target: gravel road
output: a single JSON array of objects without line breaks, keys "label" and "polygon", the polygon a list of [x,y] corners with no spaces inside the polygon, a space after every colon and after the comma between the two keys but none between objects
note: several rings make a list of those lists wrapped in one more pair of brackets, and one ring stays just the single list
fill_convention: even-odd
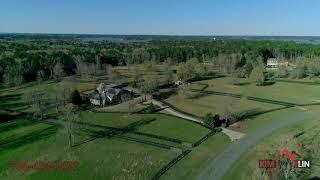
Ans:
[{"label": "gravel road", "polygon": [[304,113],[299,113],[285,119],[280,119],[263,128],[260,128],[251,133],[248,134],[243,138],[235,142],[217,156],[204,170],[199,176],[198,179],[203,180],[217,180],[222,179],[225,174],[240,157],[242,153],[246,152],[250,147],[266,136],[272,133],[274,130],[285,127],[300,121],[306,120],[314,116],[314,114],[310,112],[302,112]]}]

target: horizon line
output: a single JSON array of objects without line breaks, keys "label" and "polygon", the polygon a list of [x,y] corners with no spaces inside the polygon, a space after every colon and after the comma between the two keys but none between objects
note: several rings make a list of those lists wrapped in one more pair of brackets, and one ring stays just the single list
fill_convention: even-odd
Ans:
[{"label": "horizon line", "polygon": [[208,35],[194,34],[136,34],[134,33],[130,34],[122,33],[124,34],[110,33],[62,33],[44,32],[0,32],[0,34],[19,34],[24,35],[22,34],[31,35],[89,35],[112,36],[167,36],[194,37],[224,37],[222,36],[231,37],[320,37],[320,35],[263,35],[259,34],[255,35],[254,34],[250,35],[236,35],[232,34],[218,35],[214,35],[206,34]]}]

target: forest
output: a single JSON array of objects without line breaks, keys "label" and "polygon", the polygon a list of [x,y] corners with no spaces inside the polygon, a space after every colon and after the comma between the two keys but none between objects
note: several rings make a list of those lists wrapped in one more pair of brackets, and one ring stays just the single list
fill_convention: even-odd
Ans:
[{"label": "forest", "polygon": [[[237,72],[239,77],[248,77],[254,67],[262,63],[266,64],[267,58],[276,58],[285,60],[296,65],[293,70],[292,77],[301,78],[308,76],[316,76],[320,75],[320,66],[318,61],[320,54],[320,45],[301,44],[290,41],[247,40],[212,40],[208,39],[204,40],[182,39],[153,40],[142,42],[128,42],[124,43],[104,41],[82,41],[78,39],[48,38],[32,38],[28,39],[10,38],[2,38],[0,41],[0,81],[2,86],[8,87],[18,85],[24,82],[34,81],[40,78],[44,80],[51,79],[56,75],[61,76],[67,76],[77,74],[80,68],[86,70],[88,74],[93,74],[107,67],[135,64],[150,62],[157,64],[163,63],[176,64],[195,58],[200,62],[212,64],[225,73],[230,73]],[[287,69],[281,69],[281,76],[288,76]]]}]

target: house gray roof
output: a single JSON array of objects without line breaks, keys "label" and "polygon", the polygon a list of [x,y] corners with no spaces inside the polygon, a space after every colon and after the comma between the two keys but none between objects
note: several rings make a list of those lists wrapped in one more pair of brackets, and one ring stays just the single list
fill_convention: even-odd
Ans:
[{"label": "house gray roof", "polygon": [[90,99],[93,99],[100,100],[100,95],[102,99],[105,99],[105,94],[101,93],[102,94],[96,93],[92,93],[90,94],[89,95]]},{"label": "house gray roof", "polygon": [[111,88],[107,89],[105,93],[107,97],[111,100],[116,96],[119,95],[119,94],[122,90],[118,88]]}]

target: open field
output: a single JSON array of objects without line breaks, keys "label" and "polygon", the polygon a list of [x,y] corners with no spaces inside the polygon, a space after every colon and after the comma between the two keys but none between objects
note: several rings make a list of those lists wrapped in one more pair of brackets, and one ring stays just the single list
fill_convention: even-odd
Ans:
[{"label": "open field", "polygon": [[[74,122],[76,129],[74,147],[69,148],[66,129],[62,126],[58,126],[31,121],[29,117],[23,114],[0,124],[0,143],[5,145],[0,147],[0,179],[10,177],[20,179],[55,179],[59,178],[66,179],[73,177],[80,179],[96,178],[101,179],[150,179],[182,152],[190,149],[191,152],[168,170],[161,178],[166,179],[193,179],[222,151],[231,143],[227,136],[221,133],[212,135],[198,146],[192,146],[210,132],[208,129],[180,118],[160,113],[146,114],[137,113],[129,114],[127,110],[127,105],[123,103],[118,105],[92,109],[115,112],[99,112],[82,109],[80,121]],[[255,112],[236,125],[231,125],[230,129],[241,132],[250,133],[256,129],[266,126],[278,119],[282,119],[307,110],[314,110],[314,106],[295,106],[295,104],[302,104],[317,103],[319,86],[308,85],[307,89],[301,83],[278,82],[272,85],[259,87],[245,83],[241,85],[231,85],[229,77],[193,82],[187,88],[201,95],[191,99],[183,98],[177,94],[170,96],[165,101],[182,111],[201,117],[209,112],[224,116],[227,110],[231,113]],[[2,114],[24,111],[29,112],[24,97],[26,93],[42,89],[46,94],[48,99],[53,99],[58,89],[62,87],[70,87],[75,88],[82,92],[88,92],[95,88],[98,82],[110,83],[109,79],[104,82],[104,77],[99,77],[101,81],[80,80],[75,77],[65,79],[60,82],[46,81],[40,84],[34,83],[29,83],[17,88],[0,89],[0,106],[4,108]],[[80,162],[79,171],[73,173],[67,172],[56,172],[52,171],[48,173],[33,171],[22,173],[13,169],[10,164],[13,160],[33,163],[38,160],[54,162],[71,160]],[[244,166],[246,161],[240,160],[231,171],[229,178],[238,176],[241,172],[238,168]],[[126,67],[116,67],[122,76],[121,83],[129,83],[131,74],[126,74]],[[145,105],[138,105],[137,108],[143,109]],[[64,121],[51,119],[51,121],[63,122]],[[244,159],[253,155],[248,155],[244,155]],[[247,175],[251,172],[246,168]],[[161,74],[162,70],[156,72]],[[255,161],[254,157],[251,161]]]},{"label": "open field", "polygon": [[230,111],[230,113],[238,113],[252,110],[259,111],[266,111],[279,108],[282,106],[265,103],[250,101],[244,98],[241,99],[216,95],[205,95],[198,98],[190,99],[186,99],[177,95],[169,98],[165,101],[177,107],[183,111],[202,117],[206,115],[207,113],[218,114],[224,117],[226,111]]},{"label": "open field", "polygon": [[[81,126],[74,126],[77,128],[75,138],[75,147],[69,149],[66,129],[62,126],[58,126],[32,121],[29,117],[24,115],[16,119],[1,123],[0,128],[1,132],[0,137],[1,144],[6,144],[0,148],[0,175],[1,179],[7,179],[8,177],[16,179],[58,179],[56,178],[68,179],[76,177],[79,179],[97,178],[118,179],[126,179],[130,178],[141,179],[150,179],[163,167],[170,161],[178,156],[182,149],[191,148],[191,144],[196,142],[209,133],[209,130],[203,127],[173,116],[158,114],[143,114],[113,113],[94,112],[86,110],[81,112],[81,118],[80,122],[86,124]],[[80,163],[78,172],[59,172],[52,171],[44,173],[33,170],[23,173],[12,168],[11,161],[16,161],[34,163],[37,161],[53,162],[58,161],[77,161]],[[8,107],[8,110],[18,111],[13,104],[18,103],[22,104],[24,93],[32,91],[36,89],[49,88],[48,94],[54,95],[54,88],[57,88],[59,84],[66,83],[63,81],[59,83],[55,83],[34,84],[24,87],[24,90],[19,88],[1,92],[1,98],[7,98],[1,105]],[[93,132],[109,132],[109,128],[125,129],[130,127],[128,133],[111,136],[101,137],[86,131],[82,131],[81,128],[86,128]],[[210,138],[205,142],[209,142],[211,147],[227,144],[229,142],[226,137],[222,136],[222,141],[216,140],[216,136]],[[195,154],[199,154],[204,159],[213,151],[196,149]],[[144,135],[149,134],[181,141],[182,145],[170,141]],[[164,145],[164,147],[176,147],[172,149],[167,149],[144,143],[144,141]],[[201,159],[192,165],[196,169],[203,165]],[[192,163],[194,162],[190,160],[187,164]],[[27,106],[23,110],[28,111]],[[85,84],[83,89],[88,88]],[[61,120],[50,120],[59,122]]]},{"label": "open field", "polygon": [[[64,130],[43,124],[28,125],[23,127],[13,128],[10,122],[1,124],[1,130],[11,126],[12,129],[7,131],[6,134],[1,134],[1,143],[10,142],[0,153],[1,164],[0,169],[0,175],[1,179],[7,179],[8,177],[16,179],[22,179],[26,178],[31,179],[55,179],[59,178],[68,179],[72,177],[80,179],[101,178],[113,179],[140,178],[149,178],[153,176],[156,171],[177,155],[175,152],[169,151],[142,144],[115,139],[98,139],[76,147],[70,150],[68,147],[67,136]],[[38,172],[32,169],[30,172],[22,173],[12,168],[11,163],[12,160],[23,162],[35,163],[37,161],[53,162],[57,161],[61,162],[66,161],[79,161],[79,171],[75,172],[56,172],[52,170],[49,172]],[[82,137],[76,136],[76,139],[81,140],[89,137]],[[21,123],[27,123],[22,120]],[[18,138],[16,134],[20,134]],[[22,134],[18,132],[25,132]],[[81,136],[85,136],[83,133]]]},{"label": "open field", "polygon": [[215,157],[225,148],[231,143],[229,139],[226,135],[225,135],[221,133],[215,135],[196,148],[191,152],[189,156],[188,156],[182,160],[165,174],[163,178],[164,179],[173,179],[171,180],[180,179],[182,180],[187,179],[196,179],[198,175],[209,163]]},{"label": "open field", "polygon": [[185,120],[175,117],[167,115],[157,114],[135,114],[131,115],[120,113],[98,113],[87,111],[83,112],[82,122],[86,122],[99,125],[108,126],[119,128],[124,128],[133,124],[137,124],[144,121],[153,120],[155,121],[149,122],[140,126],[138,125],[136,131],[146,133],[156,134],[158,135],[175,138],[192,143],[198,140],[203,136],[210,132],[209,130],[203,127],[196,124],[191,123]]},{"label": "open field", "polygon": [[308,85],[301,83],[276,82],[275,84],[266,86],[256,86],[252,84],[246,84],[246,80],[240,79],[236,82],[241,83],[242,80],[243,85],[232,85],[232,79],[227,77],[228,78],[221,78],[202,81],[199,83],[208,84],[206,91],[211,91],[228,93],[241,95],[268,99],[299,104],[304,104],[315,103],[319,102],[320,98],[319,99],[318,93],[320,90],[320,86],[316,85]]}]

